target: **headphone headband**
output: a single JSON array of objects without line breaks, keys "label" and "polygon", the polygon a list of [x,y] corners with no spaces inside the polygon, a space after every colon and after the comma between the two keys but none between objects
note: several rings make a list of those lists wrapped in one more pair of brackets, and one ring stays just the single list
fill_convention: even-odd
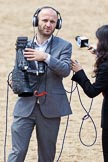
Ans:
[{"label": "headphone headband", "polygon": [[38,15],[42,9],[45,9],[50,8],[56,12],[58,17],[57,24],[56,25],[56,29],[61,29],[62,25],[62,19],[60,13],[54,8],[49,6],[45,6],[41,8],[39,8],[37,9],[33,16],[33,27],[37,27],[38,25]]}]

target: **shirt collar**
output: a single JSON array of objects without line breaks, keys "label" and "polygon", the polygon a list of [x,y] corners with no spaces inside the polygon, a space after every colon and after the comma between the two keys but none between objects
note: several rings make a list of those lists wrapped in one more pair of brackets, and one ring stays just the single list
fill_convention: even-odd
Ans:
[{"label": "shirt collar", "polygon": [[43,46],[47,44],[51,41],[52,37],[52,34],[50,37],[41,44],[38,43],[36,37],[34,38],[34,42],[39,46]]}]

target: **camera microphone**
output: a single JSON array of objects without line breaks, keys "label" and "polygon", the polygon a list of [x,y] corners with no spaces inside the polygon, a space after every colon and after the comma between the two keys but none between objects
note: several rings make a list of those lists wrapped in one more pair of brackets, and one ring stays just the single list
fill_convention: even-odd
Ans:
[{"label": "camera microphone", "polygon": [[80,48],[84,47],[88,47],[89,49],[89,42],[88,44],[89,40],[89,39],[84,36],[76,36],[75,39],[77,43],[77,44]]}]

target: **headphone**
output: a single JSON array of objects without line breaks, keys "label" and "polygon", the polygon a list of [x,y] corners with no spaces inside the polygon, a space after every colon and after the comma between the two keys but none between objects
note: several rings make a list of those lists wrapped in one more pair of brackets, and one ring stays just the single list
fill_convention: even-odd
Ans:
[{"label": "headphone", "polygon": [[62,19],[60,14],[57,10],[52,7],[48,6],[43,6],[45,7],[39,8],[37,9],[33,16],[33,27],[37,27],[38,25],[38,15],[42,9],[49,8],[54,9],[52,10],[56,11],[58,18],[56,26],[56,29],[61,29],[62,25]]}]

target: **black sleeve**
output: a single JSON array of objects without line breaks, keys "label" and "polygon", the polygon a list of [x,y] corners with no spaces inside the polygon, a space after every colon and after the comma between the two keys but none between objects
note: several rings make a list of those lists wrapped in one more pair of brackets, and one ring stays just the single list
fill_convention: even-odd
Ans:
[{"label": "black sleeve", "polygon": [[85,70],[81,70],[74,74],[76,75],[73,75],[72,80],[77,82],[83,89],[86,95],[92,98],[96,96],[105,90],[105,89],[108,85],[108,63],[107,61],[107,64],[102,64],[99,68],[98,73],[97,73],[95,82],[92,84],[86,75],[84,71]]}]

